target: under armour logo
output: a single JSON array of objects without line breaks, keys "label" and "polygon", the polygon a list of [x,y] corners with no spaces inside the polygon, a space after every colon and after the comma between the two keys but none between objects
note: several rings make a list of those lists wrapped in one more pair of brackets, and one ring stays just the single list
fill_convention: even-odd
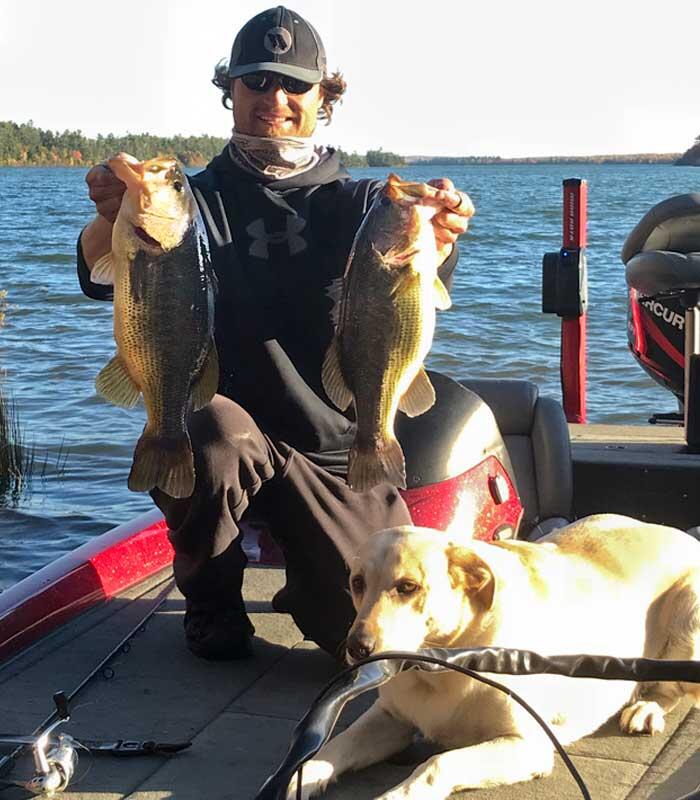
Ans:
[{"label": "under armour logo", "polygon": [[292,37],[290,32],[286,29],[282,27],[276,27],[267,31],[264,37],[264,45],[267,50],[274,54],[279,55],[283,54],[289,51],[292,45]]},{"label": "under armour logo", "polygon": [[305,239],[299,235],[306,225],[306,220],[296,216],[287,216],[286,230],[268,233],[263,218],[255,220],[247,226],[246,231],[253,240],[249,248],[249,254],[257,258],[269,260],[269,246],[286,244],[292,257],[308,248]]}]

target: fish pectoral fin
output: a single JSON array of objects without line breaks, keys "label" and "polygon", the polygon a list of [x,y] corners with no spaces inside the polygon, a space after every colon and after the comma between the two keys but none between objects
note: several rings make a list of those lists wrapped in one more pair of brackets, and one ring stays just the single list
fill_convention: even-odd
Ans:
[{"label": "fish pectoral fin", "polygon": [[418,253],[417,248],[401,249],[397,247],[393,247],[383,253],[372,243],[372,248],[375,254],[382,264],[384,266],[391,268],[403,268],[409,265]]},{"label": "fish pectoral fin", "polygon": [[112,252],[111,251],[98,259],[93,266],[90,272],[90,279],[92,283],[104,285],[114,285],[115,281],[115,264]]},{"label": "fish pectoral fin", "polygon": [[450,308],[452,304],[451,298],[447,289],[439,276],[436,276],[434,284],[435,290],[435,304],[437,309],[442,310],[446,310]]},{"label": "fish pectoral fin", "polygon": [[339,336],[335,334],[329,346],[325,356],[322,368],[322,384],[325,392],[338,409],[345,412],[354,397],[347,385],[340,366],[340,341]]},{"label": "fish pectoral fin", "polygon": [[119,355],[115,355],[99,373],[95,382],[95,387],[98,394],[115,405],[126,408],[132,408],[137,404],[141,390],[129,374],[122,360]]},{"label": "fish pectoral fin", "polygon": [[424,368],[422,366],[408,389],[401,399],[399,405],[399,409],[409,417],[415,417],[420,415],[429,410],[435,403],[436,397],[434,388]]},{"label": "fish pectoral fin", "polygon": [[192,392],[192,407],[195,412],[209,403],[218,390],[219,378],[219,363],[217,350],[213,340],[199,376],[194,384]]}]

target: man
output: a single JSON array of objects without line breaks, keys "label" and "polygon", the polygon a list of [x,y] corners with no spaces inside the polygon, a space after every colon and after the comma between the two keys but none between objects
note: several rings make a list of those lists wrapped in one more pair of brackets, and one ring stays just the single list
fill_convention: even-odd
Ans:
[{"label": "man", "polygon": [[[191,498],[175,500],[155,489],[151,495],[165,514],[175,552],[174,569],[177,582],[186,599],[185,634],[191,652],[210,659],[233,659],[250,655],[253,630],[240,593],[246,559],[238,536],[240,520],[249,507],[265,519],[286,557],[287,585],[272,601],[276,610],[289,612],[303,633],[331,653],[338,651],[354,613],[346,588],[346,562],[370,532],[411,521],[397,488],[385,484],[357,495],[345,483],[348,449],[354,437],[354,424],[334,407],[321,386],[321,365],[333,332],[334,297],[356,232],[381,184],[373,180],[352,181],[333,150],[314,146],[310,139],[319,118],[328,119],[345,86],[340,74],[327,75],[324,47],[314,28],[298,14],[281,6],[256,15],[237,34],[227,69],[217,68],[214,82],[232,103],[234,126],[231,143],[203,171],[190,179],[208,230],[214,268],[217,274],[216,337],[221,374],[218,394],[209,405],[192,416],[189,427],[195,456],[196,486]],[[86,177],[98,216],[83,230],[78,249],[78,272],[83,291],[92,298],[110,299],[110,288],[91,283],[89,272],[96,260],[110,249],[111,230],[125,187],[105,166],[96,166]],[[441,275],[448,283],[457,260],[455,241],[467,228],[471,203],[445,179],[434,181],[427,201],[442,207],[433,224],[442,259]]]}]

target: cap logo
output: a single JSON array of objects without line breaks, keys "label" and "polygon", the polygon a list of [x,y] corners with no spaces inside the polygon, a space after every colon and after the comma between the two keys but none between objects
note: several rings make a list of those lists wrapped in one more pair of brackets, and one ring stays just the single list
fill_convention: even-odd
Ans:
[{"label": "cap logo", "polygon": [[292,38],[291,34],[286,28],[280,27],[274,27],[267,31],[264,37],[264,46],[270,52],[276,55],[280,55],[286,53],[291,49],[292,43]]}]

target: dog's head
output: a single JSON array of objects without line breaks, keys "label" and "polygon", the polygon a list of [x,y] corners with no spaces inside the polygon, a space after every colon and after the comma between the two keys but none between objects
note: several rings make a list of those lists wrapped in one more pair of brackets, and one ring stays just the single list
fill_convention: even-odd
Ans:
[{"label": "dog's head", "polygon": [[391,650],[413,651],[422,647],[449,646],[469,628],[476,633],[486,622],[494,602],[496,583],[491,567],[468,545],[455,545],[444,532],[407,525],[378,532],[368,539],[351,565],[350,588],[357,615],[347,637],[347,658],[351,663],[375,653]]}]

